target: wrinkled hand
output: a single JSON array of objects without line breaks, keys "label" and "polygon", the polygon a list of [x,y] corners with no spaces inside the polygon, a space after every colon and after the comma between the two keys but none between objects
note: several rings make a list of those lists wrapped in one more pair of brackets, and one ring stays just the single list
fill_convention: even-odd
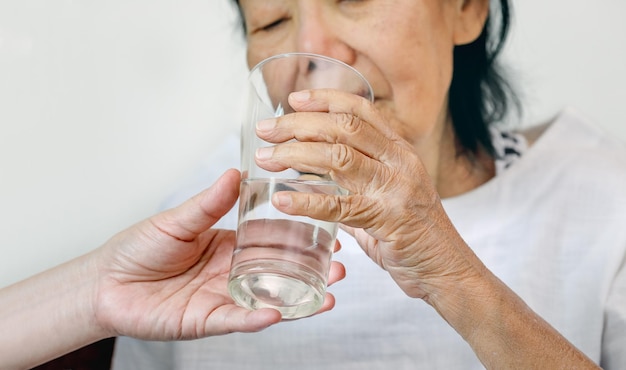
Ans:
[{"label": "wrinkled hand", "polygon": [[[252,311],[236,306],[227,291],[227,282],[235,239],[235,231],[219,230],[209,228],[234,205],[238,195],[240,176],[237,170],[229,170],[213,186],[176,208],[162,213],[140,223],[115,236],[97,251],[101,278],[94,302],[97,321],[113,335],[124,335],[153,340],[168,340],[191,339],[234,332],[252,332],[261,330],[282,320],[279,312],[269,308]],[[345,272],[341,264],[333,262],[328,283],[332,283],[344,277]],[[328,293],[321,312],[331,309],[334,304],[334,297]]]},{"label": "wrinkled hand", "polygon": [[257,153],[256,161],[261,167],[276,171],[290,167],[302,172],[330,175],[339,185],[350,191],[348,196],[287,192],[273,194],[272,203],[283,212],[343,223],[368,255],[386,270],[407,295],[424,299],[466,340],[487,368],[597,368],[595,364],[530,309],[520,298],[485,267],[458,234],[443,209],[435,188],[420,159],[411,146],[389,128],[396,122],[387,122],[371,103],[358,97],[332,90],[312,90],[308,98],[297,100],[291,94],[290,103],[297,112],[263,122],[257,126],[257,135],[276,145]]},{"label": "wrinkled hand", "polygon": [[275,193],[273,200],[274,205],[285,213],[305,215],[318,219],[341,222],[356,239],[363,249],[375,262],[388,271],[396,282],[409,296],[424,298],[429,293],[425,287],[430,281],[466,270],[463,255],[469,252],[445,214],[435,187],[412,146],[391,129],[385,119],[370,102],[360,97],[334,90],[311,90],[304,94],[304,99],[297,99],[293,93],[289,101],[296,113],[260,122],[257,127],[257,134],[263,139],[276,145],[257,152],[256,163],[269,171],[279,171],[289,167],[307,173],[328,174],[335,181],[351,193],[346,196],[338,196],[289,192]]}]

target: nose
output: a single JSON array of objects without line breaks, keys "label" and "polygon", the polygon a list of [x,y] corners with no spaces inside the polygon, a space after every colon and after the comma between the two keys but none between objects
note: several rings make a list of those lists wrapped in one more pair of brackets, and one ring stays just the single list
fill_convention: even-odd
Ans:
[{"label": "nose", "polygon": [[[297,74],[302,77],[309,79],[313,76],[318,75],[317,71],[318,72],[326,71],[334,66],[333,65],[324,60],[318,59],[311,59],[304,57],[306,58],[301,58],[297,61],[297,65],[295,66],[297,70]],[[305,51],[311,53],[313,51]],[[326,54],[323,54],[322,55],[330,56]],[[317,52],[316,54],[322,54],[318,52]]]},{"label": "nose", "polygon": [[[297,51],[323,55],[337,59],[347,64],[351,65],[355,62],[356,54],[349,44],[345,42],[337,28],[336,22],[332,22],[330,14],[321,6],[308,8],[306,11],[301,12],[297,38]],[[310,63],[307,67],[307,71],[311,72],[317,67],[314,63]]]},{"label": "nose", "polygon": [[311,73],[311,72],[315,71],[318,66],[317,65],[313,60],[309,60],[306,66],[306,71],[307,73]]}]

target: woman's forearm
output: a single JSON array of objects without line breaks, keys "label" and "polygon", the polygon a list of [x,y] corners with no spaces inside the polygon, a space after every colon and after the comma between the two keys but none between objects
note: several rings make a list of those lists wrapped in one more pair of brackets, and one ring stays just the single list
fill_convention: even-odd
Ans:
[{"label": "woman's forearm", "polygon": [[105,332],[95,322],[92,305],[95,292],[97,271],[90,255],[86,255],[0,290],[0,326],[2,333],[0,337],[0,369],[15,369],[30,368],[105,337]]},{"label": "woman's forearm", "polygon": [[446,293],[429,295],[429,303],[449,322],[470,345],[486,368],[493,369],[541,369],[594,369],[599,367],[595,364],[550,325],[526,305],[523,300],[488,270],[476,259],[478,272],[473,282],[464,281],[458,288],[448,287]]}]

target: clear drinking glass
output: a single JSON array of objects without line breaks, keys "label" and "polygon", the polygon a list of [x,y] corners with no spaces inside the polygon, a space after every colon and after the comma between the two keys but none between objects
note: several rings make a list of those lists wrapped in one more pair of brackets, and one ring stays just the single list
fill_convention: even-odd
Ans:
[{"label": "clear drinking glass", "polygon": [[246,108],[247,114],[242,126],[241,139],[241,165],[242,175],[236,247],[234,251],[228,287],[231,295],[237,304],[252,309],[267,307],[278,309],[286,320],[310,315],[317,311],[323,303],[332,253],[338,227],[337,223],[315,220],[307,217],[287,215],[275,209],[271,203],[271,197],[275,192],[284,191],[312,192],[341,195],[347,193],[327,177],[311,174],[303,174],[291,169],[280,172],[269,172],[255,165],[254,155],[257,148],[272,145],[258,138],[255,132],[255,124],[262,119],[280,116],[293,112],[287,101],[287,97],[291,92],[309,89],[331,88],[353,93],[372,100],[373,92],[367,80],[356,70],[343,62],[324,56],[305,53],[289,53],[274,56],[262,61],[252,69],[249,75],[249,90]]}]

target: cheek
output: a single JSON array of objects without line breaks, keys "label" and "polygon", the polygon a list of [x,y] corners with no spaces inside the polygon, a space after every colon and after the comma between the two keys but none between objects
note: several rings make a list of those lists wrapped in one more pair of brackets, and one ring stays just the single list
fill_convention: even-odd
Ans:
[{"label": "cheek", "polygon": [[391,89],[391,102],[388,111],[393,114],[392,120],[397,120],[393,127],[406,139],[413,142],[424,136],[427,136],[441,124],[441,119],[447,115],[447,96],[452,74],[452,56],[436,53],[428,54],[428,50],[421,49],[420,52],[388,60],[389,66],[385,77]]},{"label": "cheek", "polygon": [[269,57],[275,55],[275,53],[253,47],[248,44],[247,49],[246,58],[248,66],[251,70],[255,66],[260,62]]},{"label": "cheek", "polygon": [[271,38],[265,38],[249,37],[246,46],[246,55],[248,66],[251,68],[260,62],[268,58],[282,53],[291,52],[295,50],[291,45],[293,42],[289,39],[288,34],[283,33]]},{"label": "cheek", "polygon": [[[387,14],[389,22],[385,22],[386,29],[380,29],[373,35],[379,35],[375,41],[380,47],[375,51],[378,65],[390,87],[394,107],[397,112],[397,118],[407,125],[434,125],[446,112],[448,91],[452,76],[452,63],[454,42],[449,21],[452,13],[448,11],[447,5],[438,1],[411,0],[404,3],[405,7],[401,11]],[[391,40],[388,35],[395,35]],[[386,41],[382,35],[387,35]]]}]

